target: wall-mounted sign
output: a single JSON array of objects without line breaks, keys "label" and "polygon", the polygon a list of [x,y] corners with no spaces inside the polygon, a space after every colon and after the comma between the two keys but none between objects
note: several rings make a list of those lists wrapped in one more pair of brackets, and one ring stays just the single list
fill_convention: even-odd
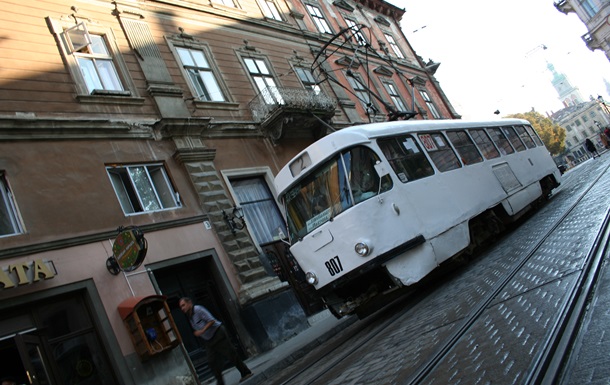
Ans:
[{"label": "wall-mounted sign", "polygon": [[57,273],[52,261],[47,261],[40,259],[28,261],[21,263],[16,263],[0,267],[0,288],[7,289],[37,282],[53,278]]},{"label": "wall-mounted sign", "polygon": [[115,275],[121,271],[128,272],[137,269],[141,264],[146,256],[147,248],[147,243],[141,231],[136,226],[131,226],[126,228],[119,227],[119,233],[114,242],[113,247],[113,256],[108,259],[106,263],[108,271]]}]

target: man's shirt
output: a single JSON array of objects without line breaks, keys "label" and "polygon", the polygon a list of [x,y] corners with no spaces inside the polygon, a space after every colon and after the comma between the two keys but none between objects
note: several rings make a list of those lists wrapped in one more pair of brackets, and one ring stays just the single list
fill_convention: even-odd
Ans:
[{"label": "man's shirt", "polygon": [[192,314],[189,320],[191,325],[194,330],[201,330],[208,322],[214,321],[214,324],[205,331],[200,337],[207,341],[211,339],[214,335],[217,329],[221,326],[221,322],[214,318],[208,310],[202,306],[198,305],[194,305]]}]

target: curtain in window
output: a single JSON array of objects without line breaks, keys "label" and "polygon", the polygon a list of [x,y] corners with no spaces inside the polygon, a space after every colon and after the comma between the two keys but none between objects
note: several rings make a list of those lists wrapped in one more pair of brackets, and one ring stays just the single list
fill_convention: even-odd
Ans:
[{"label": "curtain in window", "polygon": [[239,204],[243,209],[245,217],[247,220],[249,230],[254,238],[261,244],[271,242],[278,239],[279,228],[285,234],[285,225],[274,199],[270,191],[263,178],[257,176],[256,178],[235,180],[231,181],[232,186]]}]

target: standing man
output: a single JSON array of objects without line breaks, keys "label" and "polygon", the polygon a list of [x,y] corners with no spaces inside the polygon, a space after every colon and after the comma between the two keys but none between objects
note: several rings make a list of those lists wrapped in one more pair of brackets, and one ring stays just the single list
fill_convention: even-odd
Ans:
[{"label": "standing man", "polygon": [[241,359],[231,343],[225,327],[221,322],[214,318],[208,310],[202,306],[194,305],[191,299],[187,297],[184,297],[179,300],[179,305],[182,312],[187,316],[194,331],[194,335],[203,339],[206,348],[208,359],[208,363],[217,381],[217,385],[224,385],[222,373],[222,369],[224,362],[223,357],[228,359],[241,373],[241,382],[249,378],[253,375],[251,371]]},{"label": "standing man", "polygon": [[590,153],[592,154],[594,160],[597,157],[595,156],[600,156],[595,145],[594,144],[588,137],[585,141],[585,146]]}]

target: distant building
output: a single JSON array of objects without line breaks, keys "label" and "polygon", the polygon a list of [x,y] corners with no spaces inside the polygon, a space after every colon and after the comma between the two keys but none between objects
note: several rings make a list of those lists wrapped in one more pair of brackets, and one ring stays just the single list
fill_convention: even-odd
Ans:
[{"label": "distant building", "polygon": [[585,102],[580,93],[577,87],[573,86],[567,76],[563,73],[557,71],[552,63],[547,63],[548,70],[552,73],[553,77],[551,81],[553,86],[557,92],[559,99],[565,107],[558,111],[550,114],[550,118],[557,124],[566,129],[566,148],[563,156],[572,162],[576,162],[580,159],[589,156],[584,146],[584,142],[588,137],[599,147],[603,146],[600,135],[607,126],[610,125],[610,116],[605,102],[601,96],[597,99],[590,97],[590,100]]},{"label": "distant building", "polygon": [[576,13],[577,15],[586,26],[589,32],[581,37],[591,51],[598,50],[605,52],[607,58],[610,60],[610,24],[608,19],[610,16],[610,2],[606,0],[561,0],[555,3],[555,7],[561,12],[565,14],[572,12]]},{"label": "distant building", "polygon": [[547,67],[553,76],[552,83],[554,87],[557,91],[559,95],[559,98],[565,107],[573,106],[585,102],[581,95],[577,87],[572,86],[572,85],[565,74],[557,72],[553,64],[547,62]]},{"label": "distant building", "polygon": [[587,138],[591,139],[600,149],[603,145],[600,136],[605,128],[610,125],[610,118],[598,100],[592,100],[587,102],[577,104],[565,108],[552,114],[550,117],[555,123],[566,129],[566,148],[563,155],[567,161],[573,162],[577,162],[581,159],[588,156],[584,143]]}]

